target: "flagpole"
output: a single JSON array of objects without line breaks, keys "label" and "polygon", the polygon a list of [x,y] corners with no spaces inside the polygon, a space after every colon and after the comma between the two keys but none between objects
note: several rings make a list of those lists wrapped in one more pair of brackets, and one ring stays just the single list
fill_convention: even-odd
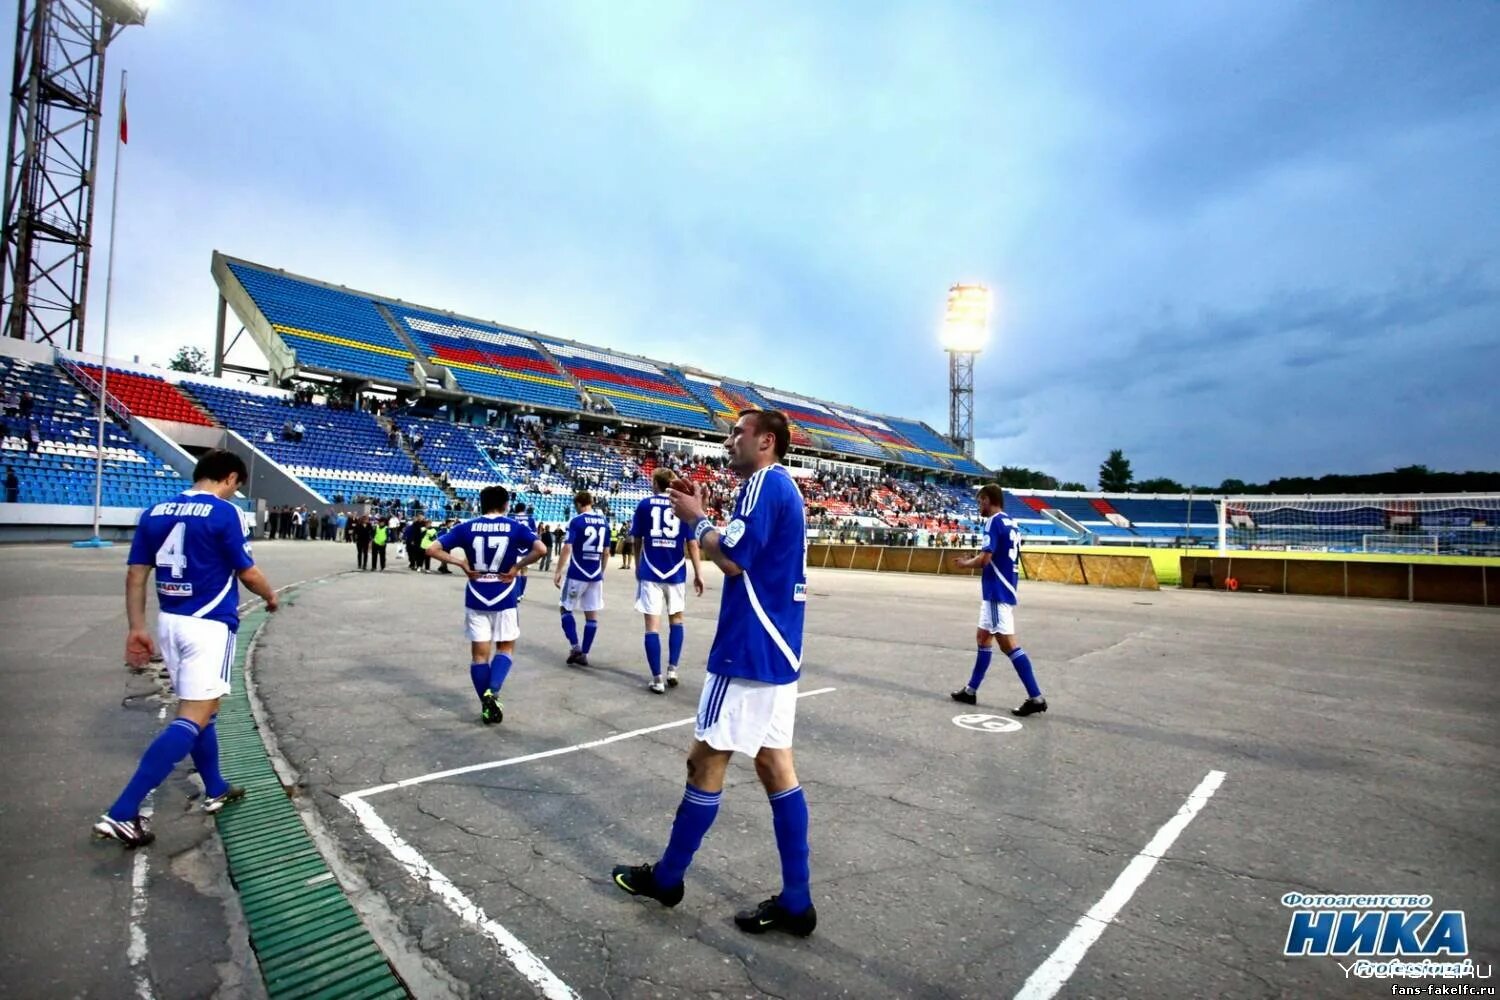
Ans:
[{"label": "flagpole", "polygon": [[[93,537],[85,542],[75,544],[80,547],[106,547],[113,544],[102,539],[100,533],[102,514],[102,479],[103,475],[107,388],[107,373],[114,258],[122,141],[124,137],[123,128],[117,126],[111,202],[110,235],[108,251],[105,306],[102,337],[96,454],[96,469],[93,514]],[[124,115],[127,72],[121,69],[121,119]]]}]

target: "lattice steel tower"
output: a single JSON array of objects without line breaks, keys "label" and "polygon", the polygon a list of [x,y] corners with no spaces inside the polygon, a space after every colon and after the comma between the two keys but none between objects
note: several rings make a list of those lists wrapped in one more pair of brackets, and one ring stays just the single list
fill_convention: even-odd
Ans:
[{"label": "lattice steel tower", "polygon": [[943,346],[949,357],[950,391],[950,437],[970,459],[974,454],[973,413],[973,369],[975,357],[983,349],[987,334],[991,305],[991,293],[985,285],[955,284],[949,288],[943,330]]},{"label": "lattice steel tower", "polygon": [[5,336],[46,342],[78,351],[83,348],[106,46],[127,26],[144,24],[147,5],[127,0],[19,0],[4,198],[3,265],[0,269],[0,318]]}]

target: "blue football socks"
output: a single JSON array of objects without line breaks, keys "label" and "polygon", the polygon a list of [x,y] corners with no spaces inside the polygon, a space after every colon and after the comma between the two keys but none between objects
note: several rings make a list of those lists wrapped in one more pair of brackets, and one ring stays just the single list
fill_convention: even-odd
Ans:
[{"label": "blue football socks", "polygon": [[810,850],[808,842],[809,813],[804,793],[799,785],[791,789],[771,794],[769,799],[773,814],[773,826],[781,862],[783,885],[779,901],[790,913],[802,913],[812,905],[810,889]]},{"label": "blue football socks", "polygon": [[208,797],[216,797],[228,791],[229,786],[220,771],[216,724],[217,713],[210,720],[208,726],[202,729],[194,743],[190,752],[195,767],[204,783],[205,793]]},{"label": "blue football socks", "polygon": [[668,663],[670,668],[676,669],[679,663],[685,640],[685,626],[680,623],[670,624],[669,633],[669,648]]},{"label": "blue football socks", "polygon": [[990,666],[993,650],[989,647],[978,647],[975,662],[968,687],[971,692],[976,692],[983,681]]},{"label": "blue football socks", "polygon": [[649,668],[653,677],[659,677],[661,673],[661,637],[656,631],[645,632],[644,639],[644,647]]},{"label": "blue football socks", "polygon": [[1025,652],[1018,648],[1008,654],[1010,660],[1026,691],[1029,698],[1037,699],[1041,698],[1041,693],[1035,678],[1031,662]]},{"label": "blue football socks", "polygon": [[500,691],[512,667],[512,658],[506,653],[497,653],[489,666],[487,677],[487,689],[496,693]]},{"label": "blue football socks", "polygon": [[570,644],[570,648],[575,651],[579,649],[579,642],[576,622],[574,616],[569,612],[563,612],[561,615],[561,626],[565,636],[568,640]]},{"label": "blue football socks", "polygon": [[657,886],[669,887],[681,884],[689,866],[704,837],[716,818],[722,792],[704,792],[687,783],[673,823],[668,844],[653,872]]},{"label": "blue football socks", "polygon": [[188,719],[178,717],[162,730],[144,752],[136,771],[108,812],[111,818],[121,822],[126,822],[135,819],[146,796],[165,780],[179,762],[189,755],[201,732],[197,724]]}]

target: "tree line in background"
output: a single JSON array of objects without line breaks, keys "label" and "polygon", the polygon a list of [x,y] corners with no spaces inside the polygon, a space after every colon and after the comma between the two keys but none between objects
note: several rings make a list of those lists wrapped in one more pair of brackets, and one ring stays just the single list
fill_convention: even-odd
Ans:
[{"label": "tree line in background", "polygon": [[[1252,483],[1230,478],[1215,486],[1197,485],[1189,486],[1166,477],[1136,480],[1129,461],[1121,449],[1114,449],[1099,467],[1097,487],[1101,492],[1179,494],[1188,492],[1238,494],[1369,494],[1500,492],[1500,472],[1439,472],[1422,465],[1405,466],[1386,472],[1366,474],[1330,474],[1319,477],[1280,477],[1264,483]],[[1079,482],[1062,482],[1040,470],[1006,466],[1000,469],[999,482],[1002,487],[1044,490],[1084,491],[1089,488]]]}]

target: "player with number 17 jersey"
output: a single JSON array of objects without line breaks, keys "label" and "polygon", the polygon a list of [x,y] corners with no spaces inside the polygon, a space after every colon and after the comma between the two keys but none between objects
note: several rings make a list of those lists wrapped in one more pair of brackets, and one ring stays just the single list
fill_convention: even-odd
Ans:
[{"label": "player with number 17 jersey", "polygon": [[546,553],[528,524],[506,515],[510,495],[503,486],[489,486],[480,492],[481,516],[456,524],[425,549],[426,556],[462,568],[468,578],[465,593],[465,633],[471,648],[470,676],[480,703],[481,719],[487,726],[502,722],[504,715],[499,695],[513,663],[514,645],[520,634],[517,606],[521,590],[521,571]]},{"label": "player with number 17 jersey", "polygon": [[484,574],[469,580],[465,593],[465,609],[485,613],[492,613],[514,609],[519,596],[517,585],[519,578],[505,582],[501,577],[509,571],[518,560],[529,553],[538,537],[528,525],[503,514],[491,513],[455,525],[437,540],[445,551],[463,551],[470,568]]}]

